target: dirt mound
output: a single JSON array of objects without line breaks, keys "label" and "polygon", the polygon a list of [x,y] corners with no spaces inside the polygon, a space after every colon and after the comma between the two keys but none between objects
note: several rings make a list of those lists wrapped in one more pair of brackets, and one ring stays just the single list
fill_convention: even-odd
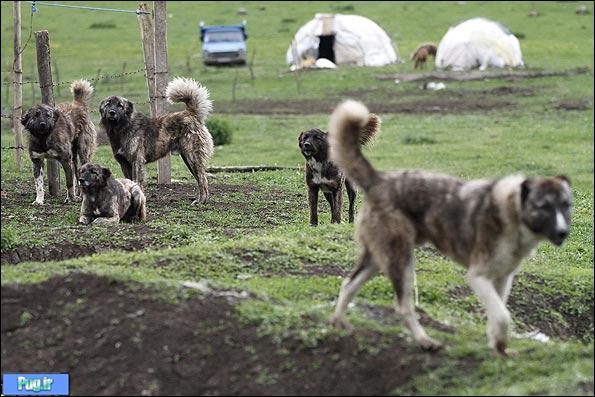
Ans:
[{"label": "dirt mound", "polygon": [[86,274],[73,274],[65,278],[54,278],[42,283],[30,285],[3,285],[1,305],[2,372],[70,372],[72,394],[100,395],[262,395],[266,394],[353,395],[380,395],[387,394],[430,366],[429,354],[422,354],[408,342],[395,338],[379,353],[366,352],[356,341],[363,338],[373,344],[382,340],[379,333],[367,331],[344,337],[329,336],[312,349],[296,339],[286,339],[280,343],[259,335],[255,326],[242,326],[230,299],[215,295],[204,295],[173,303],[154,297],[154,292],[144,286]]},{"label": "dirt mound", "polygon": [[16,264],[27,261],[43,261],[64,260],[77,257],[89,255],[97,252],[95,247],[83,246],[67,243],[59,243],[51,246],[39,247],[20,247],[1,253],[1,264]]}]

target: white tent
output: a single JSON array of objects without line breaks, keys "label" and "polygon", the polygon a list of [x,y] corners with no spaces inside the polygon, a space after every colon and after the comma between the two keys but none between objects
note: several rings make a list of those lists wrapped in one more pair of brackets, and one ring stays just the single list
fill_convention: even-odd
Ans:
[{"label": "white tent", "polygon": [[380,66],[401,61],[393,46],[393,42],[384,30],[368,18],[356,15],[330,14],[317,13],[315,18],[304,25],[298,30],[286,54],[286,60],[289,65],[302,67],[304,60],[308,60],[324,58],[328,59],[337,65]]},{"label": "white tent", "polygon": [[524,66],[519,41],[503,24],[483,18],[474,18],[463,22],[456,26],[450,28],[442,39],[438,47],[435,62],[436,68],[441,69],[466,70],[478,67],[483,70],[490,66],[497,67],[511,67]]}]

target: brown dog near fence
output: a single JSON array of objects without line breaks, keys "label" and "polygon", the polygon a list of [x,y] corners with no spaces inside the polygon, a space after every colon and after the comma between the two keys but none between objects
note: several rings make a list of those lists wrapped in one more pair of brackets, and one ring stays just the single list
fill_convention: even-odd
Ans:
[{"label": "brown dog near fence", "polygon": [[206,174],[207,164],[213,153],[213,140],[205,124],[208,115],[212,109],[212,103],[208,98],[208,90],[190,78],[177,78],[168,84],[165,95],[170,103],[183,102],[187,105],[185,110],[169,113],[155,118],[147,117],[143,113],[134,111],[134,106],[132,102],[120,96],[111,96],[103,100],[100,105],[101,123],[107,133],[114,156],[120,165],[125,177],[141,184],[144,182],[145,164],[158,160],[173,150],[178,151],[186,165],[198,183],[197,197],[193,204],[206,202],[209,195],[208,182]]},{"label": "brown dog near fence", "polygon": [[549,178],[512,175],[496,179],[466,181],[451,176],[420,171],[382,172],[376,170],[362,154],[359,143],[360,135],[369,118],[368,109],[360,102],[349,101],[340,105],[331,116],[329,138],[331,159],[345,172],[346,177],[358,184],[366,193],[364,205],[358,218],[357,236],[362,248],[358,262],[349,277],[343,282],[332,321],[336,326],[349,327],[344,315],[350,301],[361,286],[380,271],[389,278],[396,293],[395,308],[419,345],[428,350],[437,350],[443,345],[428,336],[416,317],[412,294],[412,285],[414,277],[414,247],[425,242],[430,242],[443,253],[468,268],[468,282],[486,308],[488,320],[487,330],[488,344],[498,354],[505,356],[511,319],[506,304],[511,289],[513,278],[522,260],[534,250],[540,241],[546,239],[560,246],[569,234],[572,196],[568,178],[561,176]]},{"label": "brown dog near fence", "polygon": [[79,165],[89,162],[95,150],[96,144],[96,134],[95,127],[89,115],[89,103],[93,88],[87,80],[79,80],[72,83],[71,90],[74,98],[74,102],[61,103],[53,107],[43,104],[33,106],[21,117],[21,122],[30,134],[28,150],[33,166],[36,190],[36,198],[33,204],[42,205],[44,201],[43,163],[45,158],[58,160],[63,168],[65,173],[67,189],[66,202],[78,199],[76,188],[77,173]]}]

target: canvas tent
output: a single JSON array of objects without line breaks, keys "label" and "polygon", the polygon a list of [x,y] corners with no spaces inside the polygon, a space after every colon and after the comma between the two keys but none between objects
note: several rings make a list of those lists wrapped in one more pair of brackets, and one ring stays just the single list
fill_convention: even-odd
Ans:
[{"label": "canvas tent", "polygon": [[286,62],[294,67],[302,67],[304,60],[316,60],[322,58],[328,59],[337,65],[380,66],[400,61],[398,54],[395,50],[392,41],[385,31],[374,22],[367,18],[358,15],[326,14],[317,13],[313,19],[301,27],[295,35],[292,43],[286,52]]},{"label": "canvas tent", "polygon": [[490,66],[495,67],[511,67],[524,66],[519,41],[503,24],[483,18],[474,18],[463,22],[454,27],[451,27],[442,39],[438,47],[435,62],[437,69],[468,70],[478,67],[483,70]]}]

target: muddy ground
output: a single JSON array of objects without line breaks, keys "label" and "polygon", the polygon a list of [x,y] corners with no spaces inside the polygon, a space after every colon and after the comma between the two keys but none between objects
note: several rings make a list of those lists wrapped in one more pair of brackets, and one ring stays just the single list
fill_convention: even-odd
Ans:
[{"label": "muddy ground", "polygon": [[[1,200],[1,208],[4,221],[10,217],[10,221],[28,223],[38,228],[37,233],[46,240],[42,245],[24,245],[0,252],[0,260],[2,264],[16,264],[26,261],[40,261],[63,260],[116,249],[130,251],[164,247],[171,243],[163,237],[161,228],[157,225],[125,223],[107,227],[109,231],[120,237],[100,240],[95,240],[93,227],[74,224],[61,233],[56,234],[53,230],[51,220],[61,216],[65,210],[78,214],[79,205],[74,203],[70,204],[53,203],[35,208],[35,217],[22,210],[23,204],[28,205],[34,196],[31,188],[8,183],[12,190],[7,190]],[[298,209],[306,212],[307,206],[303,194],[292,196],[273,189],[264,190],[256,186],[245,184],[226,184],[223,176],[218,176],[210,183],[211,195],[208,204],[196,207],[190,206],[180,209],[180,204],[190,204],[195,197],[195,185],[191,183],[175,183],[164,185],[149,183],[145,191],[148,203],[147,212],[148,219],[162,219],[168,222],[191,226],[198,226],[204,223],[203,211],[218,210],[252,212],[252,215],[268,226],[274,226],[290,219],[287,211]],[[225,225],[211,223],[209,227],[217,229],[228,237],[235,237],[251,231],[259,229],[258,225],[245,222]],[[76,236],[77,243],[71,242],[70,236]]]},{"label": "muddy ground", "polygon": [[[258,333],[256,327],[241,324],[234,308],[234,301],[224,297],[207,294],[175,304],[155,297],[155,292],[139,284],[119,282],[108,278],[81,274],[73,274],[65,278],[54,278],[40,284],[2,287],[2,371],[29,372],[70,372],[72,394],[82,395],[312,395],[383,395],[404,384],[413,376],[432,368],[432,353],[422,354],[408,342],[397,338],[390,340],[381,355],[360,350],[357,339],[364,338],[372,343],[379,343],[383,335],[369,331],[357,331],[351,336],[325,338],[316,348],[309,348],[296,339],[288,338],[279,342]],[[408,357],[397,360],[393,357]]]}]

